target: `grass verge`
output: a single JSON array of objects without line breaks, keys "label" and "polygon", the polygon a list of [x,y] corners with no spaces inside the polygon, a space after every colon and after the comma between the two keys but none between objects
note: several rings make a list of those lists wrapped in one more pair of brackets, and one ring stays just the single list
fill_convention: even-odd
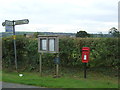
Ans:
[{"label": "grass verge", "polygon": [[2,71],[0,69],[0,81],[2,81]]},{"label": "grass verge", "polygon": [[82,72],[75,75],[71,75],[67,74],[64,75],[59,78],[54,78],[50,75],[46,75],[40,76],[40,74],[39,73],[29,72],[25,72],[21,73],[24,75],[21,77],[20,78],[19,73],[13,72],[5,72],[5,71],[1,74],[3,74],[2,79],[3,81],[8,82],[17,83],[31,85],[43,87],[54,88],[118,88],[118,83],[117,78],[114,78],[100,74],[101,73],[89,73],[88,78],[86,79],[84,79],[81,75]]}]

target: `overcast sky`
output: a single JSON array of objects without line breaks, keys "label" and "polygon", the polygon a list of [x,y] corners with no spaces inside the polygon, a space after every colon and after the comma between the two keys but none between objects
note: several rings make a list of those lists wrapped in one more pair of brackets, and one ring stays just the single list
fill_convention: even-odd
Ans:
[{"label": "overcast sky", "polygon": [[0,20],[1,24],[0,26],[0,30],[5,31],[5,29],[2,25],[2,21],[3,22],[6,20],[14,20],[29,19],[29,24],[21,25],[16,25],[16,31],[30,31],[49,32],[68,32],[75,33],[78,31],[83,30],[88,32],[89,33],[97,33],[101,32],[104,33],[108,33],[108,30],[113,27],[119,28],[118,27],[118,1],[120,0],[0,0]]}]

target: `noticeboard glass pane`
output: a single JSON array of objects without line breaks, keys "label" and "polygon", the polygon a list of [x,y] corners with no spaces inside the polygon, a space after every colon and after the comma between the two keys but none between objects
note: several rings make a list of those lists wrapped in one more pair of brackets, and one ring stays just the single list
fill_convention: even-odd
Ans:
[{"label": "noticeboard glass pane", "polygon": [[49,51],[55,51],[55,39],[49,39]]},{"label": "noticeboard glass pane", "polygon": [[40,47],[41,45],[40,50],[42,50],[46,51],[47,49],[47,40],[45,39],[41,39],[40,42]]}]

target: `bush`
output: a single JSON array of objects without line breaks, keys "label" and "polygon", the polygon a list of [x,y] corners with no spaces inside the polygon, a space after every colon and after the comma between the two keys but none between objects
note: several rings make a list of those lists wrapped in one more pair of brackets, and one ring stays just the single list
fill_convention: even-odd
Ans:
[{"label": "bush", "polygon": [[[88,66],[91,67],[117,67],[120,63],[119,59],[120,57],[118,54],[118,43],[119,43],[117,38],[60,38],[59,48],[60,52],[59,54],[61,63],[60,63],[62,67],[81,67],[83,66],[81,60],[81,48],[85,46],[90,47],[90,61]],[[18,68],[22,70],[27,70],[25,69],[34,70],[38,70],[39,68],[39,59],[38,46],[38,42],[36,38],[26,38],[21,36],[17,36],[16,42],[17,50]],[[15,67],[14,62],[14,56],[13,41],[12,37],[6,37],[2,40],[3,62],[3,68],[9,68],[9,67],[13,68]],[[54,61],[55,55],[53,54],[44,54],[42,57],[42,62],[44,67],[47,67],[52,68],[54,65]]]}]

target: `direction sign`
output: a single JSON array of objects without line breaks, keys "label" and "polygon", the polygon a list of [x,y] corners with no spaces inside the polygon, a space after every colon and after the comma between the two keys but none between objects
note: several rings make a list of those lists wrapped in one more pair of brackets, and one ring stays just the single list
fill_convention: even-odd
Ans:
[{"label": "direction sign", "polygon": [[4,26],[13,26],[14,25],[13,21],[5,20],[6,21],[1,24]]},{"label": "direction sign", "polygon": [[5,26],[5,30],[7,35],[13,35],[13,26]]},{"label": "direction sign", "polygon": [[13,21],[5,20],[5,26],[13,26],[14,25]]},{"label": "direction sign", "polygon": [[26,24],[30,23],[29,22],[29,20],[28,19],[25,19],[21,20],[15,20],[15,25]]},{"label": "direction sign", "polygon": [[6,33],[7,32],[13,32],[13,26],[5,26]]},{"label": "direction sign", "polygon": [[3,21],[2,26],[5,26],[5,22],[4,23]]}]

